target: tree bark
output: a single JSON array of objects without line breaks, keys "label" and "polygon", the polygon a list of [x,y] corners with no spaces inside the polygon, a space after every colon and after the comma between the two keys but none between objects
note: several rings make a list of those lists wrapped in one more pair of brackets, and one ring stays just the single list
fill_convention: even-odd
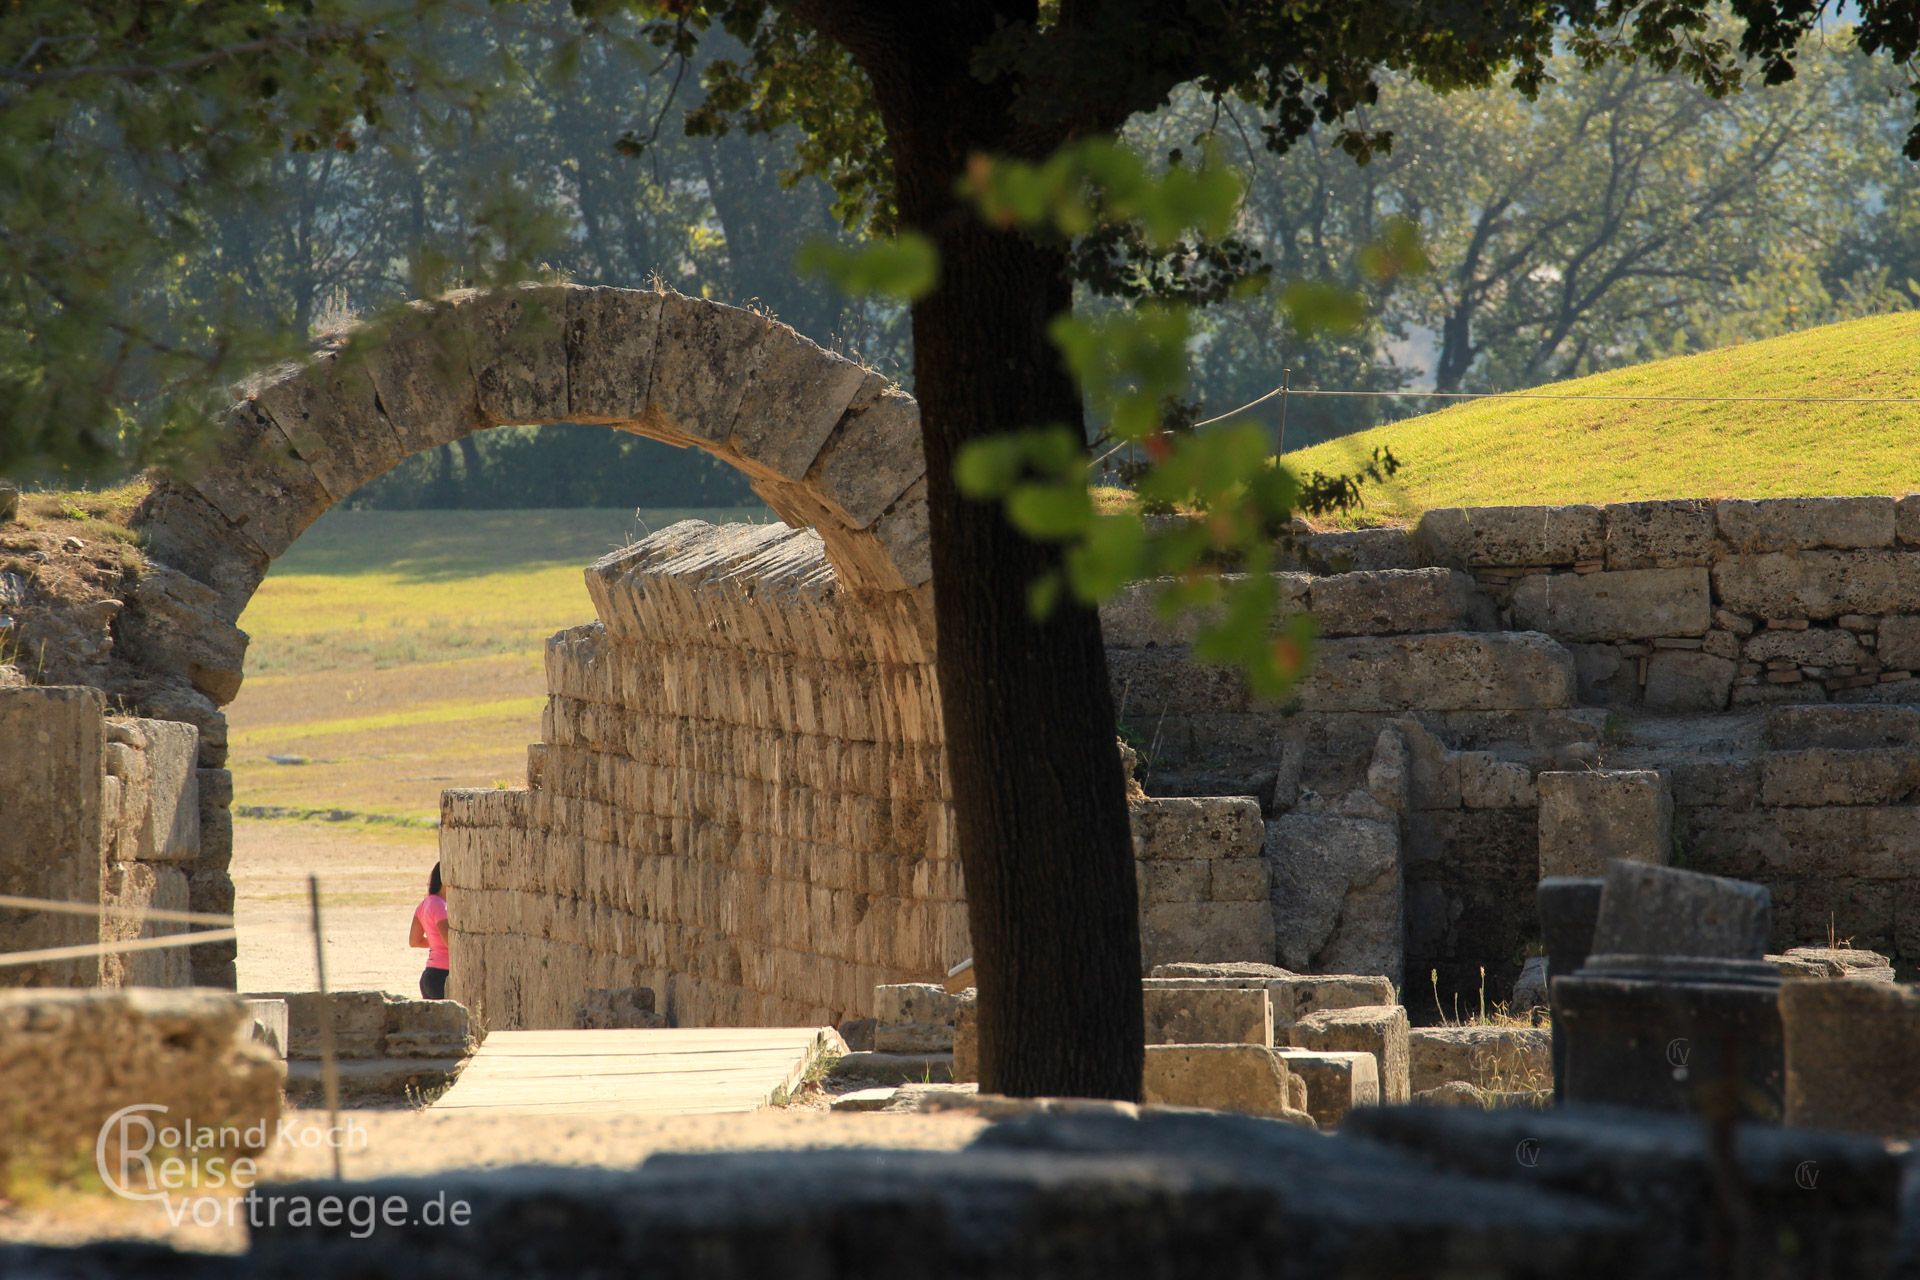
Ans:
[{"label": "tree bark", "polygon": [[962,498],[952,477],[955,457],[968,440],[1055,423],[1083,429],[1082,398],[1047,335],[1047,322],[1073,305],[1064,249],[986,225],[955,193],[972,153],[1046,152],[1060,141],[1022,137],[1008,110],[1007,90],[979,82],[967,67],[977,34],[931,17],[880,58],[853,51],[872,76],[889,133],[901,223],[933,238],[942,260],[938,286],[913,306],[914,371],[928,471],[940,690],[978,985],[981,1088],[1003,1094],[1139,1098],[1144,1057],[1139,932],[1134,863],[1107,668],[1097,612],[1068,603],[1040,622],[1028,610],[1028,585],[1059,563],[1058,551],[1018,534],[997,506]]}]

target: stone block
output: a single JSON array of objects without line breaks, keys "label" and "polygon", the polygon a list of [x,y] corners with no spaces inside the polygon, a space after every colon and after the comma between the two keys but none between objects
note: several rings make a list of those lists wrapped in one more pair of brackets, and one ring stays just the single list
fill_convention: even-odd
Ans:
[{"label": "stone block", "polygon": [[1415,1027],[1409,1031],[1410,1087],[1417,1094],[1454,1081],[1465,1082],[1485,1091],[1500,1093],[1542,1093],[1552,1091],[1551,1033],[1544,1028],[1491,1025]]},{"label": "stone block", "polygon": [[1523,1016],[1528,1010],[1548,1008],[1548,969],[1547,956],[1537,955],[1527,958],[1515,983],[1509,1003],[1509,1011]]},{"label": "stone block", "polygon": [[1714,505],[1720,534],[1735,551],[1744,553],[1823,548],[1878,548],[1892,545],[1896,526],[1894,498],[1881,496],[1750,500],[1724,499]]},{"label": "stone block", "polygon": [[1454,569],[1430,568],[1346,573],[1312,580],[1307,601],[1322,636],[1341,637],[1494,629],[1494,611],[1469,575]]},{"label": "stone block", "polygon": [[336,992],[295,991],[250,993],[250,998],[284,1001],[288,1016],[287,1058],[292,1059],[320,1059],[323,1020],[330,1021],[334,1034],[334,1052],[339,1059],[371,1059],[385,1056],[388,1003],[394,999],[379,991],[350,991]]},{"label": "stone block", "polygon": [[1642,863],[1616,862],[1607,868],[1591,955],[1662,956],[1759,961],[1765,953],[1771,925],[1770,895],[1765,887],[1753,883]]},{"label": "stone block", "polygon": [[580,1029],[652,1029],[665,1027],[668,1021],[655,1007],[655,993],[651,987],[629,986],[627,987],[589,989],[574,1005],[573,1026]]},{"label": "stone block", "polygon": [[[1130,583],[1099,607],[1104,643],[1113,648],[1179,647],[1192,644],[1202,626],[1218,618],[1217,610],[1185,609],[1170,617],[1162,615],[1158,602],[1175,579],[1167,578]],[[1306,610],[1310,585],[1315,581],[1306,573],[1293,572],[1272,574],[1277,596],[1276,615],[1284,617]]]},{"label": "stone block", "polygon": [[1410,1095],[1408,1019],[1405,1009],[1396,1005],[1324,1010],[1308,1014],[1296,1021],[1288,1034],[1292,1047],[1325,1052],[1336,1051],[1362,1051],[1374,1057],[1383,1101],[1389,1104],[1408,1102]]},{"label": "stone block", "polygon": [[1270,904],[1263,901],[1149,904],[1141,909],[1143,963],[1148,966],[1180,960],[1225,961],[1270,956],[1274,953],[1274,922]]},{"label": "stone block", "polygon": [[242,997],[252,1023],[247,1033],[252,1041],[266,1046],[280,1059],[285,1060],[288,1035],[288,1022],[285,1001]]},{"label": "stone block", "polygon": [[977,989],[969,988],[960,994],[956,1002],[952,1055],[951,1078],[956,1083],[977,1082],[979,1077],[978,1010]]},{"label": "stone block", "polygon": [[1605,548],[1605,518],[1599,506],[1576,505],[1556,507],[1530,506],[1432,509],[1423,514],[1411,535],[1415,554],[1427,563],[1458,568],[1551,566],[1603,559]]},{"label": "stone block", "polygon": [[1461,802],[1464,807],[1475,809],[1507,809],[1532,807],[1538,802],[1532,771],[1523,763],[1501,759],[1487,752],[1461,752],[1456,755]]},{"label": "stone block", "polygon": [[[146,919],[148,910],[185,911],[190,909],[189,881],[185,872],[174,866],[137,862],[109,863],[101,903],[115,912],[99,921],[99,942],[110,943],[171,936],[188,932],[188,925]],[[99,960],[99,984],[109,987],[184,988],[193,985],[191,950],[183,946],[105,955]]]},{"label": "stone block", "polygon": [[[103,695],[93,688],[32,686],[0,689],[0,804],[5,811],[6,839],[0,842],[0,893],[65,901],[99,903],[103,892],[103,777],[107,761]],[[18,951],[96,943],[99,939],[98,922],[88,917],[0,909],[0,932],[7,950]],[[0,984],[12,986],[94,986],[99,982],[99,960],[90,958],[0,968]]]},{"label": "stone block", "polygon": [[1770,752],[1759,758],[1760,801],[1769,806],[1796,807],[1840,805],[1890,805],[1908,802],[1920,788],[1920,745],[1904,750],[1848,750],[1829,748]]},{"label": "stone block", "polygon": [[943,984],[918,983],[877,985],[874,994],[874,1050],[885,1053],[938,1053],[952,1050],[955,1020],[959,997],[947,991]]},{"label": "stone block", "polygon": [[1718,551],[1712,503],[1702,500],[1666,500],[1613,504],[1606,507],[1605,559],[1608,571],[1709,565]]},{"label": "stone block", "polygon": [[1574,703],[1575,677],[1571,654],[1548,636],[1528,633],[1452,633],[1413,636],[1324,640],[1318,647],[1312,671],[1297,691],[1300,709],[1310,712],[1403,712],[1413,710],[1464,711],[1527,710],[1567,707]]},{"label": "stone block", "polygon": [[1146,1048],[1142,1098],[1149,1104],[1197,1107],[1279,1118],[1293,1114],[1288,1104],[1287,1069],[1274,1049],[1252,1044],[1210,1044],[1202,1045],[1150,1045]]},{"label": "stone block", "polygon": [[1703,652],[1664,651],[1654,653],[1648,660],[1643,702],[1648,710],[1672,712],[1717,711],[1725,709],[1738,667],[1735,662]]},{"label": "stone block", "polygon": [[1291,969],[1382,975],[1397,982],[1402,972],[1404,927],[1400,839],[1396,827],[1385,822],[1292,812],[1267,824],[1267,858],[1272,871],[1272,900],[1277,959]]},{"label": "stone block", "polygon": [[1337,1129],[1355,1107],[1380,1105],[1381,1099],[1376,1059],[1369,1053],[1353,1051],[1320,1052],[1286,1047],[1278,1051],[1291,1077],[1302,1082],[1306,1095],[1304,1108],[1323,1132]]},{"label": "stone block", "polygon": [[383,1006],[384,1020],[381,1045],[383,1055],[392,1058],[455,1058],[469,1056],[476,1046],[467,1009],[457,1001],[402,999],[388,997]]},{"label": "stone block", "polygon": [[1778,552],[1728,556],[1711,570],[1716,596],[1727,609],[1765,618],[1827,620],[1846,614],[1882,615],[1920,613],[1920,555],[1885,550]]},{"label": "stone block", "polygon": [[[260,1155],[280,1113],[282,1066],[272,1049],[250,1040],[251,1014],[242,1000],[225,993],[131,989],[99,991],[0,991],[0,1112],[5,1114],[6,1145],[0,1152],[0,1166],[18,1160],[25,1169],[93,1169],[97,1143],[105,1141],[105,1157],[118,1167],[121,1141],[143,1137],[138,1125],[110,1126],[107,1121],[122,1109],[145,1103],[165,1108],[155,1126],[190,1123],[227,1157]],[[133,1148],[127,1168],[139,1171],[141,1151]],[[160,1190],[135,1183],[133,1191]],[[166,1152],[150,1151],[156,1163]]]},{"label": "stone block", "polygon": [[1612,771],[1542,772],[1536,779],[1539,797],[1539,877],[1601,875],[1614,858],[1665,865],[1672,847],[1672,798],[1664,775],[1652,770]]},{"label": "stone block", "polygon": [[1297,538],[1292,545],[1305,568],[1316,574],[1327,575],[1418,567],[1407,530],[1395,527],[1380,527],[1366,529],[1326,531]]},{"label": "stone block", "polygon": [[1920,1060],[1920,987],[1876,982],[1785,982],[1779,997],[1786,1047],[1786,1120],[1790,1126],[1849,1130],[1884,1138],[1911,1140],[1920,1137],[1920,1091],[1913,1087],[1914,1063]]},{"label": "stone block", "polygon": [[1806,665],[1826,667],[1860,664],[1868,656],[1854,633],[1837,628],[1820,627],[1803,630],[1768,630],[1747,638],[1742,647],[1743,657],[1752,662],[1788,661]]},{"label": "stone block", "polygon": [[1271,1047],[1274,1042],[1272,1003],[1264,988],[1179,987],[1156,984],[1143,988],[1146,1044],[1249,1044]]},{"label": "stone block", "polygon": [[1768,961],[1782,966],[1783,976],[1834,978],[1853,978],[1865,981],[1895,982],[1895,973],[1888,957],[1872,950],[1849,947],[1795,947],[1778,956],[1767,956]]},{"label": "stone block", "polygon": [[248,636],[234,625],[227,606],[214,588],[162,564],[150,564],[139,576],[116,626],[117,648],[147,669],[180,676],[218,705],[230,702],[241,687]]},{"label": "stone block", "polygon": [[[846,404],[845,414],[831,429],[807,478],[812,486],[845,513],[854,528],[868,527],[926,473],[917,405],[912,397],[887,383],[887,379],[815,350],[810,357],[822,377],[846,367],[854,369],[857,392],[848,399],[837,388],[823,402]],[[775,387],[779,395],[791,396],[792,387]],[[747,406],[743,406],[742,429],[747,421]]]},{"label": "stone block", "polygon": [[1920,670],[1920,615],[1896,615],[1882,618],[1877,633],[1876,656],[1884,668],[1892,670]]},{"label": "stone block", "polygon": [[1712,607],[1707,569],[1698,567],[1615,571],[1581,574],[1540,574],[1523,578],[1515,587],[1511,605],[1516,628],[1537,631],[1568,641],[1616,641],[1668,636],[1701,636],[1710,628]]},{"label": "stone block", "polygon": [[1210,797],[1202,798],[1150,798],[1130,806],[1135,858],[1145,861],[1190,861],[1259,857],[1264,833],[1258,801],[1242,797]]}]

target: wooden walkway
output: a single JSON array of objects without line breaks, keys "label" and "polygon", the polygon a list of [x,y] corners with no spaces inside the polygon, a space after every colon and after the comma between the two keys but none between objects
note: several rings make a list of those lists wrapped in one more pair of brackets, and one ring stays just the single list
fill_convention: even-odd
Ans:
[{"label": "wooden walkway", "polygon": [[535,1115],[592,1114],[694,1115],[753,1111],[795,1088],[829,1043],[838,1049],[838,1035],[829,1028],[691,1028],[687,1029],[500,1031],[490,1034],[447,1092],[432,1104],[433,1110]]}]

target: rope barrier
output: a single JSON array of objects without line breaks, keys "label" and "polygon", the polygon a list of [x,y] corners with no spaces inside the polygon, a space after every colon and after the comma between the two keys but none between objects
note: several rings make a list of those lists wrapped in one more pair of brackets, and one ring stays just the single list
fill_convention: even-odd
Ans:
[{"label": "rope barrier", "polygon": [[36,951],[0,953],[0,968],[124,953],[139,952],[233,940],[237,940],[237,930],[228,928],[111,943],[85,944],[41,949]]},{"label": "rope barrier", "polygon": [[128,907],[36,898],[0,894],[0,907],[40,911],[49,913],[96,916],[134,916],[153,921],[230,927],[235,924],[234,916],[154,908]]}]

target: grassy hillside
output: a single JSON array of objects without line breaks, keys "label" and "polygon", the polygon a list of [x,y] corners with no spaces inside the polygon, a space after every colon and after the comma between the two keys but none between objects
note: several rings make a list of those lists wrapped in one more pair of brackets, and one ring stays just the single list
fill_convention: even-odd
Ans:
[{"label": "grassy hillside", "polygon": [[763,511],[674,510],[641,512],[644,528],[626,510],[393,512],[336,510],[327,515],[276,563],[239,623],[251,636],[245,685],[229,711],[236,805],[294,812],[340,811],[389,830],[434,819],[441,788],[524,782],[525,744],[537,740],[544,695],[542,652],[547,635],[595,617],[581,575],[585,564],[645,531],[690,515],[715,520],[768,518]]},{"label": "grassy hillside", "polygon": [[[1804,496],[1920,492],[1920,405],[1508,400],[1474,402],[1374,429],[1286,455],[1295,469],[1350,473],[1377,446],[1389,446],[1405,466],[1393,483],[1370,492],[1364,523],[1411,520],[1430,507],[1616,501],[1665,497]],[[1542,392],[1586,395],[1920,397],[1920,311],[1834,325],[1722,350],[1656,362],[1538,388]]]}]

